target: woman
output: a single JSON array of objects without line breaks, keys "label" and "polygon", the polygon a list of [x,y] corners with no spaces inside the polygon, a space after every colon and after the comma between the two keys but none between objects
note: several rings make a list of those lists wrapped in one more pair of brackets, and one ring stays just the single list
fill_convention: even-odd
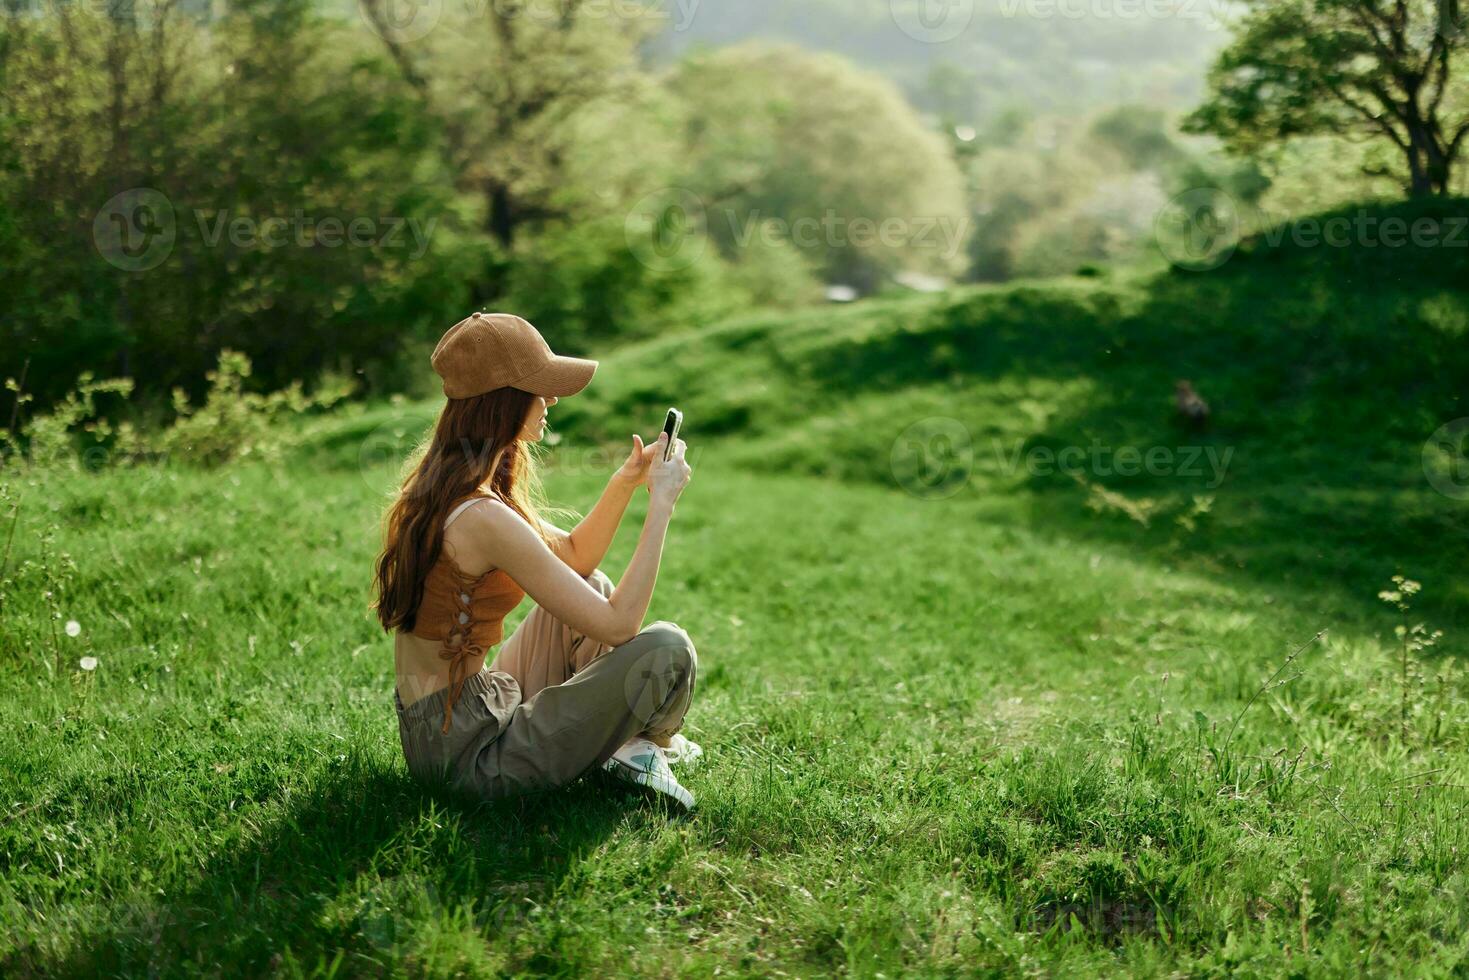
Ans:
[{"label": "woman", "polygon": [[[396,704],[401,742],[410,774],[491,798],[561,787],[596,766],[693,807],[693,796],[673,775],[669,764],[693,762],[700,748],[678,733],[695,687],[696,652],[687,632],[664,620],[643,627],[674,505],[691,475],[681,438],[664,462],[665,435],[649,446],[634,434],[632,450],[585,519],[568,534],[541,519],[543,502],[530,445],[544,436],[548,407],[587,386],[598,362],[554,354],[534,326],[516,315],[475,313],[447,331],[431,357],[447,398],[430,439],[386,515],[383,550],[376,564],[376,612],[384,630],[395,630]],[[632,494],[641,485],[649,490],[648,512],[633,558],[616,586],[599,568]],[[485,668],[488,651],[503,638],[502,621],[527,593],[538,604]]]}]

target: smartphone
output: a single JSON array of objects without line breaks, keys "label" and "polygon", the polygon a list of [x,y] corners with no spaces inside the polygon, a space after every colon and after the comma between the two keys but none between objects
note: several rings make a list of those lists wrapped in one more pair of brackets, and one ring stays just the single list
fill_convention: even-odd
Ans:
[{"label": "smartphone", "polygon": [[681,425],[683,416],[681,411],[675,408],[669,408],[663,427],[663,431],[668,437],[665,447],[664,460],[667,461],[671,456]]}]

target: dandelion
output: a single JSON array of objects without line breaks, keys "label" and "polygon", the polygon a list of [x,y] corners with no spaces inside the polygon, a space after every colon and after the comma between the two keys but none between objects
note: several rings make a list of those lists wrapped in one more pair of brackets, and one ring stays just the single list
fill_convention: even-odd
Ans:
[{"label": "dandelion", "polygon": [[85,656],[80,659],[79,664],[80,668],[85,671],[94,671],[98,665],[98,659],[93,656]]},{"label": "dandelion", "polygon": [[81,632],[81,627],[78,621],[74,620],[69,620],[65,625],[65,633],[70,637],[77,637]]}]

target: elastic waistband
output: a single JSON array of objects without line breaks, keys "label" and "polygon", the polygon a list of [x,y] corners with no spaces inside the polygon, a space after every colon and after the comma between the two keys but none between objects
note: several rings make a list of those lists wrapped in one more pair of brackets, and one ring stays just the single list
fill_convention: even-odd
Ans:
[{"label": "elastic waistband", "polygon": [[[449,695],[449,687],[447,686],[405,707],[395,683],[394,690],[394,700],[396,709],[399,715],[407,719],[428,718],[442,724],[444,707]],[[456,716],[465,699],[491,690],[497,687],[493,676],[495,672],[486,667],[478,673],[471,675],[464,680],[455,703]]]}]

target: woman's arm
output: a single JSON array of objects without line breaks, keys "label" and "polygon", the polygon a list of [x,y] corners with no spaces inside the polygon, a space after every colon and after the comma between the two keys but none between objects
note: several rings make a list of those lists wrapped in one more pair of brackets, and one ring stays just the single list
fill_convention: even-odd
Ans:
[{"label": "woman's arm", "polygon": [[639,484],[614,473],[590,512],[569,533],[553,531],[553,536],[558,538],[559,547],[553,549],[566,564],[583,576],[590,575],[601,563],[605,557],[633,494]]},{"label": "woman's arm", "polygon": [[553,552],[522,517],[502,502],[488,497],[469,507],[454,529],[464,525],[464,538],[474,556],[464,567],[502,567],[531,598],[559,620],[599,642],[617,646],[638,634],[652,597],[667,531],[676,500],[692,473],[683,458],[683,440],[677,440],[675,457],[655,465],[651,478],[648,512],[634,555],[611,595],[606,598]]},{"label": "woman's arm", "polygon": [[659,445],[644,445],[639,435],[633,433],[631,450],[628,457],[613,475],[593,508],[569,533],[547,524],[555,543],[551,549],[581,575],[587,576],[600,565],[608,550],[634,491],[646,483],[650,466],[660,455]]}]

